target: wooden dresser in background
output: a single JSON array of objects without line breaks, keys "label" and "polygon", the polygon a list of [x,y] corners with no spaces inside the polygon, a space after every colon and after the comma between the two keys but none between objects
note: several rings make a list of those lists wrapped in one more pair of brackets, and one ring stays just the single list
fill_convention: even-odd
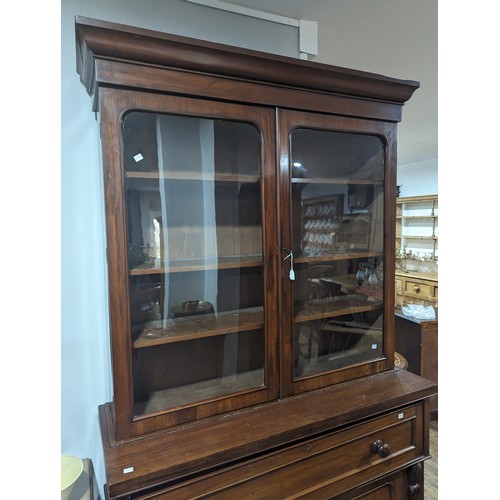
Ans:
[{"label": "wooden dresser in background", "polygon": [[395,275],[396,299],[396,307],[409,304],[421,304],[427,306],[437,307],[438,301],[438,277],[437,273],[426,273],[415,271],[396,271]]},{"label": "wooden dresser in background", "polygon": [[396,252],[395,303],[397,308],[407,304],[415,304],[438,306],[438,195],[424,195],[423,196],[401,197],[396,200]]}]

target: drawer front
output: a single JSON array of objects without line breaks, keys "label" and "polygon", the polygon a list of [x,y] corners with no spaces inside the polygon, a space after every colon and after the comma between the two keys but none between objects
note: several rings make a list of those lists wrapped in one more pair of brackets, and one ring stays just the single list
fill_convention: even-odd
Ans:
[{"label": "drawer front", "polygon": [[[327,489],[330,496],[350,489],[361,481],[365,482],[398,469],[415,460],[424,456],[423,440],[423,405],[418,404],[348,428],[306,441],[243,463],[220,470],[165,489],[160,492],[140,497],[142,499],[172,499],[215,498],[219,499],[250,498],[316,498],[315,492]],[[374,444],[379,442],[388,455],[383,458],[375,451]]]},{"label": "drawer front", "polygon": [[416,282],[406,281],[405,291],[414,295],[418,295],[423,297],[427,297],[431,298],[434,294],[433,290],[433,286]]},{"label": "drawer front", "polygon": [[437,305],[437,299],[417,298],[406,296],[404,296],[403,303],[403,305],[408,305],[413,304],[418,305],[431,306],[436,307]]}]

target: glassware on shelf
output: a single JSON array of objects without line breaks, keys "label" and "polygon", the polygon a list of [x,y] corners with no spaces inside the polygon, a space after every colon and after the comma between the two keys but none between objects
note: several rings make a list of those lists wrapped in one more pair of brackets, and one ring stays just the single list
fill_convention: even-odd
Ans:
[{"label": "glassware on shelf", "polygon": [[373,290],[378,285],[379,281],[378,279],[375,271],[374,271],[370,273],[368,277],[368,282],[372,289]]},{"label": "glassware on shelf", "polygon": [[359,268],[356,274],[356,278],[358,282],[358,283],[360,287],[363,283],[365,279],[366,275],[366,270],[365,268],[359,267]]}]

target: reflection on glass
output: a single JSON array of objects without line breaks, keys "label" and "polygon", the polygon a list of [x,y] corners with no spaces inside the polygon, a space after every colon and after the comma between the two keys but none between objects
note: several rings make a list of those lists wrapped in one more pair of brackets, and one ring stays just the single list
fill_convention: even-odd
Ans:
[{"label": "reflection on glass", "polygon": [[137,415],[185,406],[262,386],[264,382],[264,330],[260,164],[260,133],[254,126],[244,123],[202,118],[140,112],[130,112],[124,120],[123,128],[127,218],[129,279],[135,409]]},{"label": "reflection on glass", "polygon": [[384,146],[380,138],[374,136],[299,128],[291,133],[292,161],[292,236],[295,259],[294,306],[294,341],[295,379],[335,370],[379,358],[383,352],[383,184],[384,176]]}]

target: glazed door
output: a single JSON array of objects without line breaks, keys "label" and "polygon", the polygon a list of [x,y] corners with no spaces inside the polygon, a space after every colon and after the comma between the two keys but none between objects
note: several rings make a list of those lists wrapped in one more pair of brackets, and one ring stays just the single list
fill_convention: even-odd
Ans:
[{"label": "glazed door", "polygon": [[392,333],[393,329],[392,289],[394,252],[391,237],[394,231],[394,214],[385,212],[390,197],[394,197],[395,178],[394,125],[355,119],[281,110],[279,114],[280,126],[281,215],[284,351],[283,376],[285,396],[385,370],[393,363]]},{"label": "glazed door", "polygon": [[125,435],[134,435],[274,399],[278,396],[278,367],[277,286],[275,276],[278,258],[276,252],[275,173],[273,111],[266,109],[126,91],[110,91],[101,112],[103,129],[117,146],[115,155],[105,159],[105,173],[108,210],[108,250],[110,262],[110,287],[117,429]]}]

